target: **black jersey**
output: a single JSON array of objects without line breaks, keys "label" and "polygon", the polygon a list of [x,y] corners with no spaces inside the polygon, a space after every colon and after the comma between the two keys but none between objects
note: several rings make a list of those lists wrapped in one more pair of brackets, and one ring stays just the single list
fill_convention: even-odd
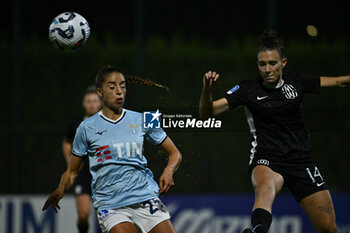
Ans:
[{"label": "black jersey", "polygon": [[85,118],[86,117],[82,117],[78,118],[71,122],[68,127],[65,137],[65,138],[68,142],[73,143],[73,142],[75,135],[76,131],[80,124]]},{"label": "black jersey", "polygon": [[291,73],[287,73],[282,76],[282,83],[275,88],[268,88],[263,86],[261,76],[254,80],[243,81],[228,91],[225,97],[232,109],[242,104],[245,108],[247,119],[253,138],[251,154],[251,158],[262,156],[269,158],[276,161],[304,162],[313,160],[311,153],[312,149],[310,137],[302,115],[302,101],[305,93],[318,93],[320,89],[320,77],[314,76],[308,76]]},{"label": "black jersey", "polygon": [[[73,185],[75,195],[86,194],[91,195],[91,183],[92,177],[89,168],[89,162],[88,157],[84,157],[84,164]],[[73,143],[77,128],[78,128],[80,124],[85,118],[86,117],[81,117],[76,119],[70,123],[66,133],[65,138],[68,142]]]}]

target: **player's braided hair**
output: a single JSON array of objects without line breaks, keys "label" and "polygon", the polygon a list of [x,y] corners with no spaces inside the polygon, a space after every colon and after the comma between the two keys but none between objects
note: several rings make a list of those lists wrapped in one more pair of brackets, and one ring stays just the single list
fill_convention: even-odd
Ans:
[{"label": "player's braided hair", "polygon": [[110,65],[105,65],[107,66],[103,66],[99,71],[96,76],[95,83],[96,87],[101,87],[104,80],[107,75],[114,72],[122,74],[125,78],[126,83],[129,84],[144,85],[148,86],[157,87],[167,90],[169,90],[169,88],[165,86],[161,85],[150,80],[143,79],[138,77],[127,75],[125,75],[119,71],[114,67]]},{"label": "player's braided hair", "polygon": [[126,78],[126,82],[132,84],[140,85],[144,85],[156,87],[162,88],[168,91],[170,89],[166,86],[164,86],[154,82],[150,80],[143,79],[138,77],[127,75],[124,77]]},{"label": "player's braided hair", "polygon": [[281,58],[285,58],[286,54],[285,55],[284,42],[276,35],[278,34],[274,31],[269,29],[265,29],[262,34],[257,39],[258,46],[257,53],[257,54],[262,51],[264,51],[277,50]]}]

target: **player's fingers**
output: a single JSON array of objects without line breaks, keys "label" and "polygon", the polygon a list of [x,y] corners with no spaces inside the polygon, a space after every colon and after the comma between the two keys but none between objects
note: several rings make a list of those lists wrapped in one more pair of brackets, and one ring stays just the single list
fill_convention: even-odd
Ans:
[{"label": "player's fingers", "polygon": [[51,206],[55,213],[57,213],[58,212],[54,203],[52,203]]},{"label": "player's fingers", "polygon": [[160,189],[159,192],[160,195],[164,193],[165,193],[165,188],[163,186],[163,189]]},{"label": "player's fingers", "polygon": [[42,209],[43,211],[47,209],[51,204],[51,201],[52,203],[50,196],[46,201]]},{"label": "player's fingers", "polygon": [[54,208],[55,213],[58,213],[58,210],[61,209],[59,205],[56,203],[52,205],[53,210]]},{"label": "player's fingers", "polygon": [[173,182],[166,181],[164,180],[163,190],[162,188],[161,193],[165,193],[169,191],[169,189],[173,186]]},{"label": "player's fingers", "polygon": [[217,73],[214,71],[213,70],[212,77],[212,78],[216,78],[215,77]]},{"label": "player's fingers", "polygon": [[220,76],[219,74],[216,74],[214,78],[214,82],[216,82]]},{"label": "player's fingers", "polygon": [[173,181],[172,183],[170,183],[167,187],[166,192],[168,192],[174,185]]},{"label": "player's fingers", "polygon": [[164,181],[165,180],[161,179],[159,181],[159,189],[160,187],[159,191],[160,195],[164,190]]},{"label": "player's fingers", "polygon": [[207,73],[208,75],[208,79],[210,79],[212,75],[212,71],[208,71]]},{"label": "player's fingers", "polygon": [[171,180],[167,181],[165,185],[163,186],[165,186],[164,191],[164,192],[168,192],[173,185],[174,187],[174,182],[170,179]]},{"label": "player's fingers", "polygon": [[163,186],[163,188],[164,189],[160,190],[159,194],[163,194],[167,192],[167,186]]},{"label": "player's fingers", "polygon": [[162,189],[164,185],[164,180],[161,178],[160,177],[159,183],[159,187]]},{"label": "player's fingers", "polygon": [[48,202],[47,200],[42,208],[42,211],[44,211],[48,208],[49,204],[48,206]]}]

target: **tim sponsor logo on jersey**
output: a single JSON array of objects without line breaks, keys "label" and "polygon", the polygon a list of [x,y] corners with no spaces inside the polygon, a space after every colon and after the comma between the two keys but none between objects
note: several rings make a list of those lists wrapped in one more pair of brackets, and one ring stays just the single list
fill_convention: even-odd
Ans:
[{"label": "tim sponsor logo on jersey", "polygon": [[101,163],[108,160],[113,159],[112,154],[116,154],[116,156],[120,158],[125,157],[129,158],[138,156],[141,158],[143,157],[142,153],[143,147],[143,143],[133,142],[124,142],[120,143],[115,143],[111,145],[113,146],[107,145],[96,148],[96,158],[98,163]]},{"label": "tim sponsor logo on jersey", "polygon": [[144,112],[144,120],[143,124],[144,128],[160,128],[160,126],[163,128],[221,128],[222,122],[214,118],[210,118],[206,120],[197,119],[192,117],[192,115],[188,114],[163,114],[158,111],[153,111]]}]

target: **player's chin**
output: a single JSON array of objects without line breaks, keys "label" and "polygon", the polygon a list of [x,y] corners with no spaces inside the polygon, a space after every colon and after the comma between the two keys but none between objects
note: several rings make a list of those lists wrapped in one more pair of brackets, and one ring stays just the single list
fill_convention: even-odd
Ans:
[{"label": "player's chin", "polygon": [[124,102],[120,103],[116,103],[116,109],[120,109],[123,108],[124,104]]},{"label": "player's chin", "polygon": [[266,77],[264,78],[264,82],[269,84],[273,84],[277,82],[278,82],[278,78],[277,78],[274,76],[270,77]]},{"label": "player's chin", "polygon": [[115,103],[109,105],[109,108],[115,112],[118,112],[122,107],[123,109],[124,102],[120,103],[115,102]]},{"label": "player's chin", "polygon": [[115,102],[115,105],[119,107],[124,105],[124,101],[119,101]]}]

